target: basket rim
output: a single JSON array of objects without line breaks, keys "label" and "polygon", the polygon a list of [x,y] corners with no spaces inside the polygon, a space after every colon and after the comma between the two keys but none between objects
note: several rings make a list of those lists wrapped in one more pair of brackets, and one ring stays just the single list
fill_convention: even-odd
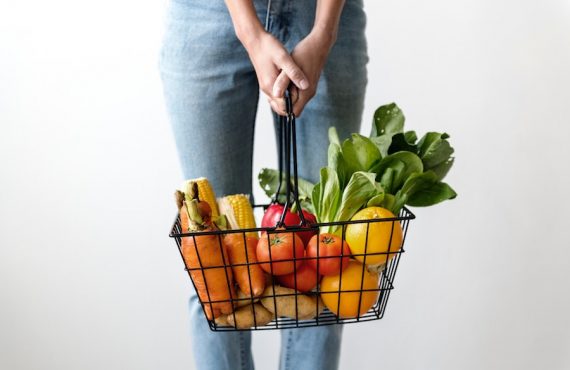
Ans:
[{"label": "basket rim", "polygon": [[[170,238],[204,235],[224,235],[236,233],[261,232],[266,232],[270,233],[277,232],[301,232],[309,230],[315,230],[321,227],[332,226],[340,226],[353,224],[386,222],[412,220],[416,218],[415,214],[410,211],[405,205],[400,212],[404,213],[400,216],[365,220],[355,220],[339,221],[319,223],[311,223],[304,227],[294,226],[282,228],[272,227],[262,227],[239,229],[217,230],[180,233],[176,232],[176,226],[180,215],[177,213],[174,220],[173,225],[169,234]],[[255,205],[252,207],[263,207],[266,205]]]}]

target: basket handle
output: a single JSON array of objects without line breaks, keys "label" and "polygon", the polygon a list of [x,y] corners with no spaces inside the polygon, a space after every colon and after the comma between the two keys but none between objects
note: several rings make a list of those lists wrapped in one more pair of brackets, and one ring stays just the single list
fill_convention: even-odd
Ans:
[{"label": "basket handle", "polygon": [[[296,125],[290,89],[286,89],[285,94],[286,116],[280,116],[279,121],[279,126],[278,143],[279,149],[278,153],[279,179],[279,183],[274,203],[277,201],[281,188],[284,175],[286,180],[286,200],[282,214],[275,227],[286,227],[284,221],[287,212],[291,204],[296,204],[301,222],[299,225],[287,225],[290,227],[301,227],[307,225],[298,196],[297,154],[296,135]],[[293,178],[291,178],[291,168],[293,172]]]}]

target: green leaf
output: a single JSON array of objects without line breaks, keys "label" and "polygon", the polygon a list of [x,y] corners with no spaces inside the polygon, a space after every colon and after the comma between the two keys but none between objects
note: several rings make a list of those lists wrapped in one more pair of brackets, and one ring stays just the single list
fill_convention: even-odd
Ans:
[{"label": "green leaf", "polygon": [[267,196],[271,198],[275,195],[279,184],[279,173],[277,170],[265,168],[262,168],[258,175],[258,180],[261,187]]},{"label": "green leaf", "polygon": [[328,134],[329,141],[332,145],[332,143],[336,144],[340,147],[341,144],[340,141],[337,130],[336,129],[334,126],[330,126],[332,127],[329,127]]},{"label": "green leaf", "polygon": [[385,134],[393,134],[403,132],[405,118],[402,111],[400,109],[394,102],[380,107],[375,111],[373,121],[371,137],[378,136]]},{"label": "green leaf", "polygon": [[[366,205],[369,200],[375,196],[384,192],[380,185],[375,182],[375,174],[360,171],[354,173],[348,183],[342,195],[342,199],[335,220],[341,221],[350,220],[356,212]],[[330,232],[334,232],[339,228],[334,226]]]},{"label": "green leaf", "polygon": [[390,154],[401,151],[407,151],[412,153],[417,154],[418,150],[417,146],[412,143],[408,142],[404,133],[399,133],[392,136],[392,141],[388,151],[389,155]]},{"label": "green leaf", "polygon": [[[379,180],[381,186],[389,192],[391,191],[393,183],[394,183],[394,178],[396,174],[396,170],[393,168],[387,167],[382,174]],[[403,164],[399,163],[395,163],[395,166],[400,166],[399,170],[402,171],[404,166]]]},{"label": "green leaf", "polygon": [[[423,173],[423,165],[421,159],[416,154],[409,152],[404,151],[391,154],[384,158],[369,170],[377,174],[376,178],[378,179],[386,192],[394,195],[403,185],[408,178],[414,173]],[[393,171],[393,174],[392,174],[388,171]],[[387,170],[389,174],[385,174]]]},{"label": "green leaf", "polygon": [[312,201],[314,212],[312,212],[317,218],[318,223],[319,222],[323,222],[320,220],[320,211],[321,195],[322,197],[320,186],[321,188],[321,186],[320,182],[313,187],[312,196]]},{"label": "green leaf", "polygon": [[343,189],[347,182],[349,176],[347,166],[344,159],[341,148],[338,144],[331,142],[328,149],[328,166],[336,171],[339,179],[340,188]]},{"label": "green leaf", "polygon": [[394,212],[393,209],[394,205],[396,201],[395,196],[391,194],[385,194],[385,195],[380,205],[378,205],[382,207],[392,211],[395,215],[398,215],[398,213]]},{"label": "green leaf", "polygon": [[318,208],[316,210],[319,218],[319,222],[330,222],[334,220],[338,210],[341,193],[338,177],[335,170],[328,167],[323,167],[320,172],[320,180]]},{"label": "green leaf", "polygon": [[420,207],[424,207],[434,205],[443,201],[456,198],[457,194],[447,183],[441,182],[437,182],[428,187],[427,187],[416,192],[408,198],[407,204],[411,206]]},{"label": "green leaf", "polygon": [[298,196],[300,201],[303,200],[311,200],[312,192],[314,186],[315,185],[310,182],[304,179],[297,177],[298,183],[298,192],[299,192]]},{"label": "green leaf", "polygon": [[415,131],[406,131],[404,135],[407,142],[411,144],[415,144],[417,140],[417,136]]},{"label": "green leaf", "polygon": [[[273,198],[276,194],[279,183],[279,171],[267,168],[262,168],[259,173],[258,177],[259,183],[261,187],[269,198]],[[298,188],[299,192],[298,196],[300,201],[311,201],[312,193],[314,185],[310,182],[301,178],[298,178]],[[280,201],[284,201],[286,192],[286,182],[285,175],[283,175],[282,184],[279,198],[277,199]]]},{"label": "green leaf", "polygon": [[415,173],[410,176],[402,187],[395,196],[400,197],[404,196],[408,197],[420,189],[428,187],[438,182],[437,177],[433,171],[429,171],[422,173]]},{"label": "green leaf", "polygon": [[439,180],[441,180],[445,177],[452,166],[454,161],[454,157],[450,157],[449,159],[431,168],[431,169],[437,176]]},{"label": "green leaf", "polygon": [[302,209],[311,213],[314,215],[316,212],[314,205],[311,202],[307,201],[300,201],[300,202]]},{"label": "green leaf", "polygon": [[454,151],[448,140],[449,135],[445,133],[429,132],[418,142],[418,153],[424,164],[425,169],[428,170],[436,166],[445,161],[449,160]]},{"label": "green leaf", "polygon": [[351,174],[360,171],[368,171],[374,162],[381,158],[380,152],[376,145],[368,138],[358,134],[352,134],[350,138],[345,140],[342,145],[342,153],[346,166]]},{"label": "green leaf", "polygon": [[384,199],[386,195],[390,195],[389,194],[381,193],[373,197],[367,202],[366,207],[382,206],[383,204]]},{"label": "green leaf", "polygon": [[385,157],[388,155],[388,151],[392,141],[392,135],[385,135],[387,134],[379,136],[374,136],[370,137],[370,140],[376,145],[380,152],[381,156],[381,158]]},{"label": "green leaf", "polygon": [[398,212],[406,204],[413,206],[427,206],[439,203],[445,200],[455,198],[457,194],[447,184],[440,182],[435,172],[431,171],[413,174],[408,178],[403,186],[396,194],[396,200],[393,211]]}]

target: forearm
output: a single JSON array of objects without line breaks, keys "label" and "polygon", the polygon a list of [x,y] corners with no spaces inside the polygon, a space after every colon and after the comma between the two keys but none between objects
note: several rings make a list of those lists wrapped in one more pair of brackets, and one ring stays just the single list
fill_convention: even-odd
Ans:
[{"label": "forearm", "polygon": [[252,0],[224,0],[229,11],[236,35],[241,42],[245,45],[249,43],[253,39],[257,38],[264,30],[263,26],[259,20]]},{"label": "forearm", "polygon": [[336,40],[340,17],[346,0],[318,0],[317,3],[314,25],[312,32],[318,35],[325,42],[332,46]]}]

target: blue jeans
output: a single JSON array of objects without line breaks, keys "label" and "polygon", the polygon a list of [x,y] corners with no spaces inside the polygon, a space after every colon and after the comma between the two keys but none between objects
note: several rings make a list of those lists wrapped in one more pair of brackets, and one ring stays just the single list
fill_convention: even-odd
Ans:
[{"label": "blue jeans", "polygon": [[[239,193],[252,194],[252,166],[255,119],[259,95],[259,88],[254,69],[245,50],[235,35],[229,14],[223,0],[171,0],[167,17],[166,31],[161,54],[160,65],[166,104],[172,126],[184,177],[189,178],[204,176],[210,179],[218,196]],[[318,181],[319,169],[327,163],[328,126],[335,125],[341,138],[360,130],[367,78],[366,65],[368,60],[365,36],[365,17],[362,0],[347,0],[341,18],[337,42],[332,49],[320,79],[316,95],[306,106],[301,117],[297,118],[297,133],[299,176],[314,182]],[[253,369],[251,350],[251,332],[210,332],[194,291],[189,300],[191,329],[194,356],[198,369]],[[280,369],[334,369],[338,367],[342,328],[341,324],[311,328],[282,330]],[[314,20],[316,1],[282,0],[271,0],[268,13],[268,0],[254,0],[259,19],[290,50],[310,32]]]}]

